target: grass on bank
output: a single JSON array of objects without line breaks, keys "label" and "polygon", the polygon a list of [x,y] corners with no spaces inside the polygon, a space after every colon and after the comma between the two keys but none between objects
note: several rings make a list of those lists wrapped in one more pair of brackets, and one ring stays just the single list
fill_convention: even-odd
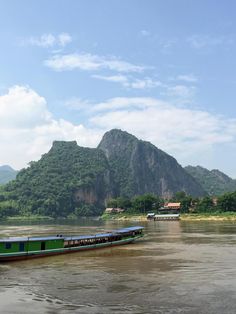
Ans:
[{"label": "grass on bank", "polygon": [[193,213],[181,214],[181,220],[188,221],[208,220],[214,220],[225,221],[229,220],[236,221],[236,212],[207,212],[205,213]]},{"label": "grass on bank", "polygon": [[139,221],[146,220],[146,215],[148,214],[136,213],[122,212],[124,213],[103,213],[101,217],[104,220],[134,220]]}]

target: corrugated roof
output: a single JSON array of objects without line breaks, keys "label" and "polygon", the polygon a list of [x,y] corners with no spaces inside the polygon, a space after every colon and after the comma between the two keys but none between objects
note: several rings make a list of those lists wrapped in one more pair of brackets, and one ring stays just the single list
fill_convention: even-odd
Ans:
[{"label": "corrugated roof", "polygon": [[182,204],[179,202],[175,202],[177,203],[168,203],[167,206],[180,206]]}]

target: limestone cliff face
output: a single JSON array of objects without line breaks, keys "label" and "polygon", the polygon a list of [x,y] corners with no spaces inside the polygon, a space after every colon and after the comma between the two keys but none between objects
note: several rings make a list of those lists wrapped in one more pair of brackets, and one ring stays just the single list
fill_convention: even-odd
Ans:
[{"label": "limestone cliff face", "polygon": [[115,183],[120,195],[129,196],[147,193],[153,193],[161,196],[168,197],[172,196],[176,192],[183,191],[194,196],[200,196],[205,194],[205,192],[202,188],[177,162],[173,157],[167,154],[148,142],[139,140],[134,136],[120,130],[112,130],[105,134],[98,148],[103,151],[108,159],[110,165],[114,172],[114,177]]},{"label": "limestone cliff face", "polygon": [[103,207],[106,200],[111,198],[115,196],[114,191],[113,193],[114,187],[114,183],[111,178],[111,175],[109,170],[105,170],[102,174],[96,176],[93,180],[89,185],[86,184],[83,186],[76,188],[74,194],[74,199],[76,204],[85,203],[91,205],[97,204],[98,205]]}]

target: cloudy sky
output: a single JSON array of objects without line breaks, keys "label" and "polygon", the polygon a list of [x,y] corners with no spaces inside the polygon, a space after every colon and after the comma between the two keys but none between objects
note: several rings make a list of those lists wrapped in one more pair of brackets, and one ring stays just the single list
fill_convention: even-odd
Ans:
[{"label": "cloudy sky", "polygon": [[26,166],[29,161],[39,159],[41,155],[49,150],[53,140],[76,140],[79,145],[92,147],[96,147],[105,131],[115,128],[125,130],[144,140],[150,141],[158,147],[175,157],[182,166],[199,164],[210,169],[217,168],[236,178],[236,108],[235,104],[236,76],[236,4],[234,0],[221,1],[209,0],[194,1],[190,0],[131,0],[127,1],[111,0],[42,0],[38,1],[20,0],[0,0],[0,165],[8,164],[18,169]]}]

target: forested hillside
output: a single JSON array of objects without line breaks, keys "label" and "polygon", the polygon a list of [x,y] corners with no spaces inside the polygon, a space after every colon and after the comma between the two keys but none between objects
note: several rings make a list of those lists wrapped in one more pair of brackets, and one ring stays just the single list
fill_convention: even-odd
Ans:
[{"label": "forested hillside", "polygon": [[103,210],[105,198],[109,196],[112,192],[112,183],[110,177],[109,165],[105,156],[101,150],[79,147],[76,142],[54,142],[50,151],[46,154],[37,162],[31,162],[30,167],[19,172],[16,180],[9,183],[5,189],[2,197],[6,202],[0,203],[0,207],[7,207],[12,206],[16,212],[23,214],[31,213],[36,214],[54,216],[67,216],[72,213],[80,215],[99,214]]},{"label": "forested hillside", "polygon": [[227,192],[231,192],[236,190],[236,180],[234,180],[220,171],[215,169],[211,171],[207,169],[200,166],[192,167],[194,166],[187,166],[185,168],[188,173],[193,176],[196,180],[204,189],[209,195],[219,195],[223,194]]}]

